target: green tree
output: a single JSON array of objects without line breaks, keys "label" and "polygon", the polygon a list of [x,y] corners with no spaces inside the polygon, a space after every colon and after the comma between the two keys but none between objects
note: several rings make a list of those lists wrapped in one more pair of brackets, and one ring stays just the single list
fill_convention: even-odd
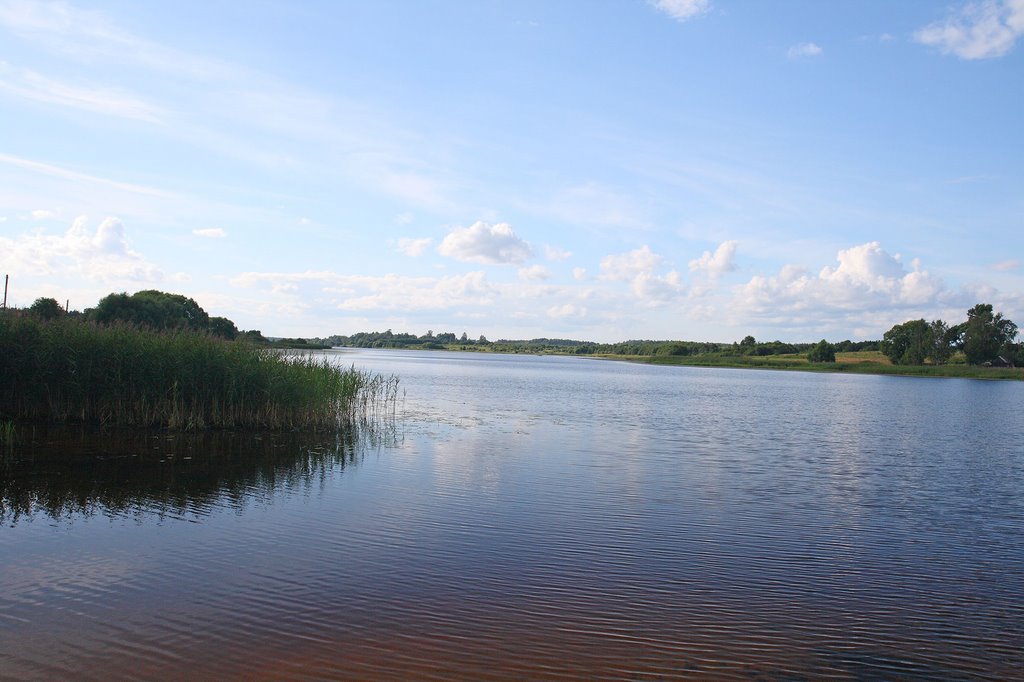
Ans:
[{"label": "green tree", "polygon": [[835,362],[835,347],[824,339],[823,339],[810,350],[807,356],[808,362],[819,363],[831,363]]},{"label": "green tree", "polygon": [[922,365],[934,350],[933,346],[932,327],[923,319],[909,321],[895,326],[885,333],[881,346],[881,350],[895,365]]},{"label": "green tree", "polygon": [[210,317],[208,325],[208,331],[213,335],[229,340],[233,340],[237,338],[239,331],[233,321],[224,317]]},{"label": "green tree", "polygon": [[207,330],[209,325],[209,316],[193,299],[177,294],[171,294],[154,290],[144,290],[130,296],[125,293],[111,294],[105,297],[90,311],[89,318],[99,323],[126,322],[134,325],[150,327],[156,330],[185,328],[196,330]]},{"label": "green tree", "polygon": [[963,328],[963,350],[968,363],[977,365],[996,360],[1003,349],[1010,346],[1017,333],[1017,325],[1010,320],[1003,317],[1002,313],[993,313],[992,304],[978,304],[968,311],[968,318]]},{"label": "green tree", "polygon": [[942,320],[938,319],[932,321],[929,326],[932,340],[932,345],[930,356],[933,362],[938,365],[944,364],[949,360],[953,353],[959,336],[959,327],[955,326],[951,327]]},{"label": "green tree", "polygon": [[29,313],[41,319],[47,320],[59,318],[65,315],[65,310],[55,299],[41,297],[36,299],[32,305],[28,309]]}]

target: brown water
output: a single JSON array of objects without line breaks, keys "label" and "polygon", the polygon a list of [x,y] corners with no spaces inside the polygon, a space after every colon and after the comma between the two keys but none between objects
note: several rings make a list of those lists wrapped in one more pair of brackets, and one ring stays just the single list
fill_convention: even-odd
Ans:
[{"label": "brown water", "polygon": [[108,432],[99,436],[71,430],[27,432],[0,470],[0,679],[322,679],[326,678],[597,679],[726,678],[753,679],[1024,679],[1024,385],[1007,383],[638,366],[578,359],[368,351],[336,354],[340,362],[400,375],[407,395],[394,430],[326,439],[306,434],[181,436]]}]

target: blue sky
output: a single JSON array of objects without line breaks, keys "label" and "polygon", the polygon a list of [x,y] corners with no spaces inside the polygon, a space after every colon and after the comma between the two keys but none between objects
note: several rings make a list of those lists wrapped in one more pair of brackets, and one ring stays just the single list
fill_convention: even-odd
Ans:
[{"label": "blue sky", "polygon": [[45,295],[85,309],[110,292],[154,288],[193,296],[207,311],[268,334],[317,336],[373,330],[456,332],[491,338],[569,337],[606,341],[645,338],[733,341],[746,336],[795,341],[879,338],[893,324],[920,317],[960,321],[973,303],[987,302],[1024,324],[1024,0],[961,2],[761,2],[734,0],[447,2],[47,2],[0,0],[0,272],[11,275],[10,304],[24,306]]}]

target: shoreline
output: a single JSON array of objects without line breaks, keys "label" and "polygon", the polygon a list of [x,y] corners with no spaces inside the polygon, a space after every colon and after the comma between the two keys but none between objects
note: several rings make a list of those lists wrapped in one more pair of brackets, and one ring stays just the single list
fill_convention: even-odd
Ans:
[{"label": "shoreline", "polygon": [[802,372],[933,378],[957,378],[996,381],[1024,381],[1024,368],[985,367],[961,364],[931,365],[894,365],[863,358],[864,352],[837,353],[837,363],[809,363],[803,355],[749,356],[717,356],[623,355],[604,353],[582,354],[550,352],[507,352],[477,347],[417,348],[367,348],[352,346],[335,346],[334,349],[486,353],[490,354],[554,356],[615,361],[654,365],[715,368],[794,371]]}]

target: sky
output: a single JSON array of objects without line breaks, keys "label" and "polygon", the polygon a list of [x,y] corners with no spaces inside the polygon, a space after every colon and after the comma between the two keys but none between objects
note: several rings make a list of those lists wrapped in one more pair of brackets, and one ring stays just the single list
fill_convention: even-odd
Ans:
[{"label": "sky", "polygon": [[1024,325],[1024,0],[939,1],[639,0],[474,0],[67,2],[0,0],[0,274],[10,275],[8,305],[24,307],[45,296],[82,311],[109,293],[156,289],[191,296],[210,313],[271,336],[323,336],[369,331],[468,333],[471,338],[674,339],[702,341],[879,339],[893,324],[920,318],[962,322],[969,307],[984,301]]}]

